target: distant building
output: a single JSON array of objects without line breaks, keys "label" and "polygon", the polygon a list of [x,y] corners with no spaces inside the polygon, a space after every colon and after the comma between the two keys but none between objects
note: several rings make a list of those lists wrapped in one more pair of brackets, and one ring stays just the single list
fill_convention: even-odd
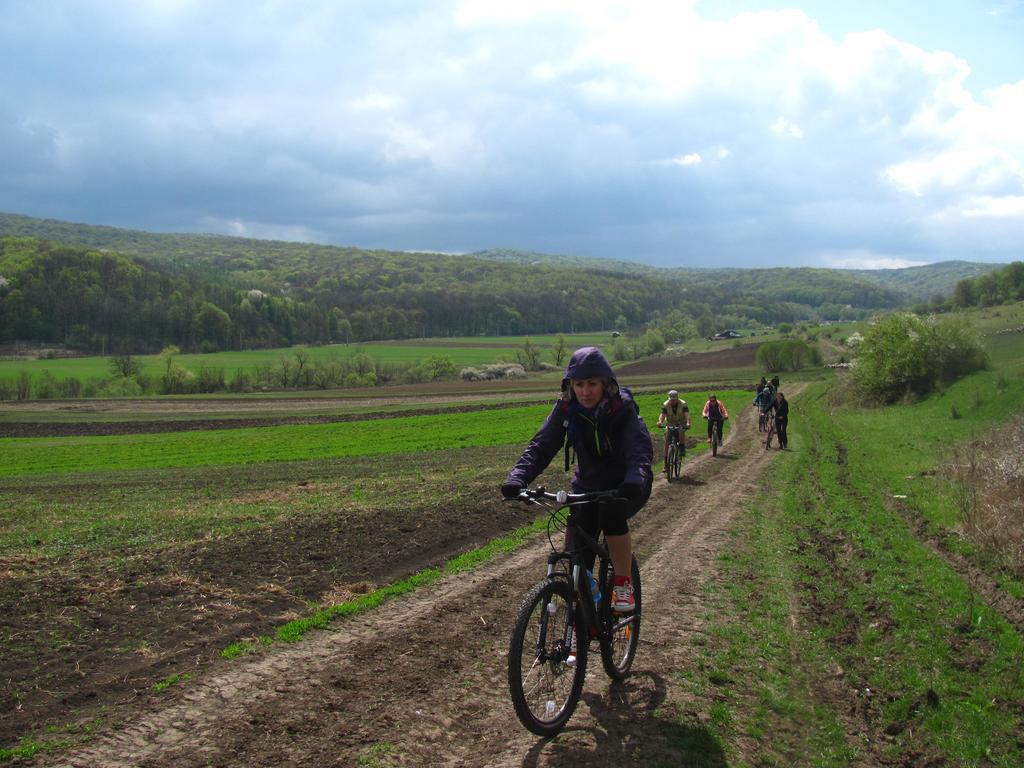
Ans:
[{"label": "distant building", "polygon": [[721,340],[741,338],[743,336],[740,332],[730,329],[729,330],[725,330],[715,334],[712,338],[715,340]]}]

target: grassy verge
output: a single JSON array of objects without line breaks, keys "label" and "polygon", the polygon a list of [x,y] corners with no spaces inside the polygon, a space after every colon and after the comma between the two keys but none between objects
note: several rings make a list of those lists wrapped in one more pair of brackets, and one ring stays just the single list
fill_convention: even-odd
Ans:
[{"label": "grassy verge", "polygon": [[[738,765],[845,765],[849,762],[1018,766],[1024,762],[1024,641],[1000,614],[988,608],[961,577],[915,536],[892,500],[898,494],[951,522],[941,494],[934,492],[934,469],[948,446],[1024,408],[1024,388],[1018,382],[997,401],[986,395],[999,371],[980,373],[921,403],[871,412],[831,407],[819,385],[793,408],[791,453],[779,457],[774,473],[775,494],[758,502],[736,528],[732,542],[722,556],[720,585],[710,589],[707,635],[694,668],[681,673],[687,692],[710,717],[713,732]],[[949,418],[950,403],[970,398],[975,390],[983,393],[978,404],[960,419]]]}]

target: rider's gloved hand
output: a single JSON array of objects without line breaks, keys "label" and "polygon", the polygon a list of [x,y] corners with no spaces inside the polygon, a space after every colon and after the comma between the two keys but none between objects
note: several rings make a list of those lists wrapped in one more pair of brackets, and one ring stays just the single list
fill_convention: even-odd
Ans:
[{"label": "rider's gloved hand", "polygon": [[620,484],[617,489],[618,496],[628,500],[637,500],[641,498],[643,491],[641,484],[626,481]]},{"label": "rider's gloved hand", "polygon": [[501,492],[503,497],[507,499],[516,499],[525,486],[521,483],[517,481],[506,481],[501,486]]}]

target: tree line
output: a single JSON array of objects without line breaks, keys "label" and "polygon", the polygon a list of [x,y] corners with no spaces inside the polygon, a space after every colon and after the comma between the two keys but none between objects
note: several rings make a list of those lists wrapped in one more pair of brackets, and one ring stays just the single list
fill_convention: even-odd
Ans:
[{"label": "tree line", "polygon": [[783,323],[861,319],[875,309],[903,306],[905,295],[835,269],[665,269],[625,263],[538,255],[410,253],[201,235],[154,234],[0,214],[0,232],[16,232],[17,236],[0,237],[0,342],[21,341],[59,345],[103,355],[121,351],[153,353],[170,344],[189,352],[428,337],[547,334],[565,331],[654,331],[668,345],[733,327],[764,327]]},{"label": "tree line", "polygon": [[1016,261],[992,272],[973,278],[964,279],[958,282],[948,303],[959,308],[996,305],[1024,300],[1024,262]]},{"label": "tree line", "polygon": [[0,237],[0,340],[49,343],[101,354],[120,352],[153,353],[171,344],[189,352],[426,337],[535,334],[568,331],[653,329],[670,343],[735,325],[814,319],[814,308],[738,292],[726,286],[690,286],[665,277],[585,270],[573,267],[503,263],[473,257],[350,250],[344,262],[322,260],[315,252],[304,266],[251,261],[241,270],[236,258],[188,264],[24,237]]}]

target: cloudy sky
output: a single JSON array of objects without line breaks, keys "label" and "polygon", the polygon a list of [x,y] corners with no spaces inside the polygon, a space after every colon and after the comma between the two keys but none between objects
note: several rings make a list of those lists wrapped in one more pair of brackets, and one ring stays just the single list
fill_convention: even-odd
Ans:
[{"label": "cloudy sky", "polygon": [[1024,257],[1024,2],[1020,0],[792,0],[603,1],[599,0],[418,1],[4,0],[0,42],[0,211],[156,231],[203,232],[383,248],[461,252],[496,247],[635,260],[666,266],[897,266],[959,258],[1003,262]]}]

